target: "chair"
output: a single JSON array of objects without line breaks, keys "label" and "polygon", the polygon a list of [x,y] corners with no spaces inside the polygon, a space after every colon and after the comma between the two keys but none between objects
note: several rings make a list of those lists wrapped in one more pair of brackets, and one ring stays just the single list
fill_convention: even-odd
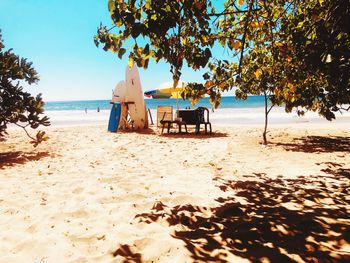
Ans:
[{"label": "chair", "polygon": [[173,119],[173,106],[158,106],[157,109],[157,127],[159,127],[163,124],[161,122],[163,119],[163,121],[167,120],[168,121],[172,121]]},{"label": "chair", "polygon": [[211,134],[212,132],[212,128],[211,124],[209,120],[209,112],[208,108],[203,107],[199,107],[195,110],[196,114],[196,122],[197,120],[196,127],[196,133],[198,134],[200,130],[200,125],[203,124],[204,124],[205,128],[205,133],[207,133],[207,127],[209,124],[210,132]]},{"label": "chair", "polygon": [[167,130],[169,134],[170,130],[170,129],[173,123],[173,106],[158,106],[157,109],[157,124],[158,128],[161,124],[162,128],[162,133],[161,131],[162,135],[165,127],[166,124],[167,126]]},{"label": "chair", "polygon": [[165,127],[166,124],[167,126],[167,130],[168,134],[170,132],[170,128],[174,121],[172,120],[167,120],[165,119],[167,114],[168,113],[164,112],[163,117],[160,121],[160,124],[162,124],[162,133],[161,131],[162,135]]}]

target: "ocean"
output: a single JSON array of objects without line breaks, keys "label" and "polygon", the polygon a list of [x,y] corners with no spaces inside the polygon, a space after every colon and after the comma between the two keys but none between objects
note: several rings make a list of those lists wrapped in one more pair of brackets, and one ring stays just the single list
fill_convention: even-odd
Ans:
[{"label": "ocean", "polygon": [[[110,109],[110,100],[84,100],[80,101],[67,101],[45,102],[45,111],[56,111],[79,110],[97,110],[98,107],[101,110],[105,110]],[[246,100],[239,100],[232,96],[228,97],[222,97],[221,100],[220,108],[255,108],[264,107],[264,96],[251,96]],[[156,110],[157,106],[166,105],[176,107],[176,99],[145,99],[146,104],[147,108]],[[188,107],[195,108],[200,106],[210,108],[212,108],[208,98],[202,98],[197,104],[193,106],[188,100],[185,101],[181,99],[178,100],[179,107],[180,109]]]},{"label": "ocean", "polygon": [[[191,105],[190,101],[178,100],[179,108],[182,109],[189,107],[193,109],[199,106],[203,106],[210,109],[210,120],[214,127],[218,125],[257,125],[262,127],[264,123],[264,96],[251,96],[246,100],[238,100],[233,97],[222,97],[221,104],[218,109],[213,110],[208,98],[201,99],[197,105]],[[110,112],[110,100],[82,100],[80,101],[67,101],[47,102],[45,105],[45,113],[50,119],[51,124],[55,127],[60,126],[70,126],[93,125],[98,124],[107,126]],[[286,113],[283,107],[274,107],[269,115],[269,124],[290,124],[294,125],[299,123],[310,122],[321,122],[328,125],[328,121],[318,116],[317,113],[309,112],[303,117],[299,117],[294,110],[292,113]],[[161,106],[166,105],[174,107],[174,113],[176,108],[176,99],[146,99],[146,105],[150,110],[153,121],[155,122],[157,118],[157,106]],[[350,112],[342,115],[338,115],[337,119],[340,118],[350,123]]]}]

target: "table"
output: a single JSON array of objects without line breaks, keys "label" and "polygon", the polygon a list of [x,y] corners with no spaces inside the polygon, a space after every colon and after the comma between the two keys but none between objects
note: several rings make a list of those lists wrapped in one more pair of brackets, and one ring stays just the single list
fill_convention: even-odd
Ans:
[{"label": "table", "polygon": [[167,130],[168,134],[170,132],[170,128],[172,124],[174,124],[178,125],[179,131],[180,134],[181,132],[181,128],[183,124],[185,126],[186,134],[187,132],[187,127],[186,122],[185,122],[181,120],[177,119],[178,120],[163,120],[162,123],[162,133],[163,133],[165,125],[167,125]]}]

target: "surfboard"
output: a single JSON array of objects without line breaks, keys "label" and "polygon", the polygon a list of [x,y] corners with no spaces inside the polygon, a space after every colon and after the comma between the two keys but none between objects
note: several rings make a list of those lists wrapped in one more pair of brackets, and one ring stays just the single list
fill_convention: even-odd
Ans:
[{"label": "surfboard", "polygon": [[125,101],[126,89],[126,85],[125,81],[121,80],[123,81],[118,82],[113,92],[112,97],[112,101],[113,103],[118,102],[123,102]]},{"label": "surfboard", "polygon": [[119,103],[113,103],[111,108],[109,120],[108,129],[109,132],[117,132],[119,124],[121,113],[121,104]]},{"label": "surfboard", "polygon": [[146,111],[146,107],[140,79],[137,67],[134,65],[132,68],[128,67],[126,69],[126,86],[125,101],[128,105],[128,108],[130,116],[133,121],[133,127],[136,129],[143,129],[148,127],[148,116]]},{"label": "surfboard", "polygon": [[121,80],[123,81],[118,82],[113,92],[112,93],[112,102],[114,103],[118,102],[121,103],[121,112],[119,124],[118,128],[124,130],[122,129],[126,129],[128,126],[127,121],[128,115],[128,111],[127,107],[124,103],[125,101],[126,89],[126,85],[125,81]]}]

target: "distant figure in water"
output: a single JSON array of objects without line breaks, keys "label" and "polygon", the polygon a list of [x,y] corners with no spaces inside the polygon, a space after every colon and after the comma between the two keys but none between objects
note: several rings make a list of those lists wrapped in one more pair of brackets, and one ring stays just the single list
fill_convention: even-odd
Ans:
[{"label": "distant figure in water", "polygon": [[98,106],[97,111],[98,112],[100,112],[100,108]]},{"label": "distant figure in water", "polygon": [[85,108],[85,112],[87,115],[87,108]]}]

